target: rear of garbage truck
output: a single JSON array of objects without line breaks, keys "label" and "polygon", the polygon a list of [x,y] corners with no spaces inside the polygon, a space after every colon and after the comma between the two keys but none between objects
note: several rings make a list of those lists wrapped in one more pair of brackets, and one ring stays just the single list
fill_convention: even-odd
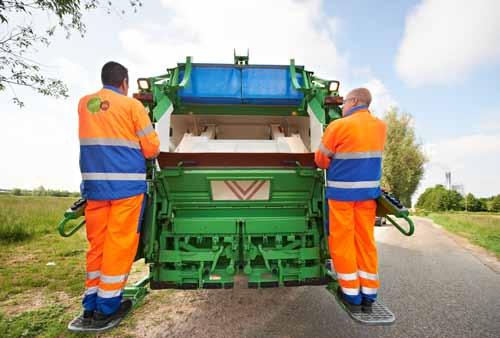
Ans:
[{"label": "rear of garbage truck", "polygon": [[332,119],[340,117],[338,89],[338,82],[322,80],[301,66],[295,66],[293,61],[288,65],[250,65],[247,57],[235,57],[234,64],[210,64],[192,63],[190,58],[161,76],[138,79],[139,91],[135,96],[148,108],[161,142],[161,152],[156,163],[150,163],[148,199],[138,255],[150,264],[150,285],[152,289],[173,288],[187,289],[204,288],[232,288],[236,274],[247,278],[249,288],[327,284],[328,279],[324,261],[329,258],[324,225],[324,175],[314,164],[314,151],[319,147],[324,126]]}]

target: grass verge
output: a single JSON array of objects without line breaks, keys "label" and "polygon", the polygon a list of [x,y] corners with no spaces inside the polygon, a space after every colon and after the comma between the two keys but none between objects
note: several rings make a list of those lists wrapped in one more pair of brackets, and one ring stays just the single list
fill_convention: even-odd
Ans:
[{"label": "grass verge", "polygon": [[427,217],[431,218],[434,222],[442,226],[446,229],[452,232],[462,236],[468,239],[473,243],[482,247],[490,251],[500,258],[500,218],[498,214],[484,214],[462,213],[428,213]]},{"label": "grass verge", "polygon": [[[76,198],[36,197],[23,197],[0,195],[0,337],[42,337],[46,338],[65,337],[88,337],[88,335],[70,334],[67,330],[67,323],[81,311],[81,296],[84,288],[85,254],[87,246],[84,229],[69,238],[62,238],[57,232],[57,225],[66,210]],[[134,329],[145,311],[154,311],[154,307],[146,309],[141,306],[138,316],[133,313],[116,329],[98,336],[101,337],[128,337],[141,336],[134,333]],[[133,281],[140,279],[146,272],[143,263],[134,265],[131,275]],[[158,306],[149,295],[144,305]]]}]

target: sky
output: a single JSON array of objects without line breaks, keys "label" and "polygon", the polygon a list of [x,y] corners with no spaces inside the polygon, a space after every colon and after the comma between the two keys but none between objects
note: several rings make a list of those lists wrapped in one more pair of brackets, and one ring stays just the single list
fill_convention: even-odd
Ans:
[{"label": "sky", "polygon": [[[12,89],[0,92],[0,117],[3,127],[0,133],[0,188],[32,188],[42,185],[48,188],[78,191],[80,179],[78,163],[77,106],[79,98],[100,88],[100,70],[105,61],[114,60],[127,66],[132,83],[138,77],[160,75],[190,54],[195,62],[232,63],[234,48],[243,54],[250,50],[250,64],[287,64],[292,57],[321,77],[340,80],[342,94],[355,87],[365,86],[371,90],[374,98],[371,109],[379,117],[391,106],[411,114],[417,137],[429,160],[425,167],[426,171],[416,196],[427,187],[445,183],[445,171],[452,171],[452,184],[463,184],[465,192],[484,197],[500,193],[499,171],[500,167],[500,104],[500,1],[490,0],[467,1],[454,0],[363,1],[311,0],[238,1],[234,0],[147,0],[138,12],[125,14],[98,12],[86,13],[83,18],[89,30],[83,39],[75,33],[69,40],[61,33],[56,35],[49,48],[41,48],[29,56],[42,63],[44,71],[65,81],[71,91],[68,99],[47,98],[22,88],[13,89],[25,102],[25,108],[19,108],[12,103]],[[36,17],[36,26],[43,29],[52,18]],[[6,26],[0,26],[0,33],[5,32]]]}]

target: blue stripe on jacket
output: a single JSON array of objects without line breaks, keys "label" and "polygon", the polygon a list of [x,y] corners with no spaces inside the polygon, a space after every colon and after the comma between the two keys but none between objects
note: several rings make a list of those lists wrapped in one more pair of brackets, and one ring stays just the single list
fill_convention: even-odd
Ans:
[{"label": "blue stripe on jacket", "polygon": [[328,187],[327,186],[325,195],[327,199],[330,199],[342,201],[361,201],[373,199],[377,199],[381,195],[381,191],[380,187],[374,188],[354,188],[348,189]]},{"label": "blue stripe on jacket", "polygon": [[327,179],[335,181],[371,181],[380,180],[381,176],[381,158],[367,158],[365,159],[333,159],[327,171]]},{"label": "blue stripe on jacket", "polygon": [[81,172],[86,173],[94,172],[99,173],[146,173],[146,163],[143,155],[140,150],[123,146],[93,145],[82,145],[80,148],[80,166]]},{"label": "blue stripe on jacket", "polygon": [[[362,159],[333,159],[327,171],[327,180],[330,181],[353,182],[372,181],[380,181],[381,177],[381,158],[366,158]],[[381,194],[381,190],[380,187],[365,188],[344,188],[326,187],[326,198],[343,201],[358,201],[374,199],[378,198]]]},{"label": "blue stripe on jacket", "polygon": [[112,200],[126,198],[147,192],[147,184],[145,180],[83,180],[83,196],[88,199],[95,200]]},{"label": "blue stripe on jacket", "polygon": [[[142,174],[146,172],[146,166],[144,156],[140,150],[123,146],[93,145],[80,145],[80,168],[82,173],[121,173]],[[145,180],[83,180],[81,190],[83,196],[88,199],[95,200],[109,200],[120,199],[130,197],[147,192],[147,184]]]}]

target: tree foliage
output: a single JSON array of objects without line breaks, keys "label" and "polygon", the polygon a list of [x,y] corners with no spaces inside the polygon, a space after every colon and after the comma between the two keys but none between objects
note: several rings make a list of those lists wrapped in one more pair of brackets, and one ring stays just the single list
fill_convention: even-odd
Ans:
[{"label": "tree foliage", "polygon": [[406,206],[411,206],[411,197],[416,190],[421,179],[424,173],[424,165],[426,161],[421,145],[417,142],[413,125],[411,115],[404,113],[399,113],[396,109],[392,109],[385,114],[384,119],[387,125],[387,139],[384,154],[382,177],[382,187],[387,190],[392,192]]},{"label": "tree foliage", "polygon": [[490,207],[490,211],[499,212],[500,212],[500,195],[497,195],[492,199]]},{"label": "tree foliage", "polygon": [[425,209],[431,211],[437,211],[462,210],[463,202],[463,196],[456,191],[447,189],[442,185],[436,185],[435,187],[426,189],[423,194],[419,196],[416,206],[418,208]]},{"label": "tree foliage", "polygon": [[[62,30],[68,39],[75,32],[84,37],[86,31],[86,27],[83,21],[83,14],[87,11],[100,9],[110,13],[117,10],[112,1],[98,0],[0,0],[0,92],[4,91],[7,87],[11,88],[14,96],[13,101],[20,106],[23,106],[23,102],[15,93],[13,88],[17,86],[28,87],[43,95],[55,97],[67,97],[68,90],[65,84],[59,79],[46,75],[43,69],[43,65],[39,63],[33,55],[38,49],[48,46],[57,30]],[[142,4],[141,0],[127,0],[128,4],[136,11]],[[33,17],[46,19],[46,25],[39,24],[35,27],[33,23]],[[50,23],[52,18],[56,19],[56,25]]]},{"label": "tree foliage", "polygon": [[487,198],[476,198],[472,193],[468,193],[464,198],[461,194],[454,190],[448,190],[442,185],[437,185],[434,187],[428,188],[420,195],[416,204],[417,208],[429,211],[458,211],[483,212],[485,211],[500,212],[500,195],[494,196]]},{"label": "tree foliage", "polygon": [[483,204],[480,199],[476,198],[472,193],[469,193],[465,196],[464,201],[464,209],[468,211],[486,211],[487,209]]}]

